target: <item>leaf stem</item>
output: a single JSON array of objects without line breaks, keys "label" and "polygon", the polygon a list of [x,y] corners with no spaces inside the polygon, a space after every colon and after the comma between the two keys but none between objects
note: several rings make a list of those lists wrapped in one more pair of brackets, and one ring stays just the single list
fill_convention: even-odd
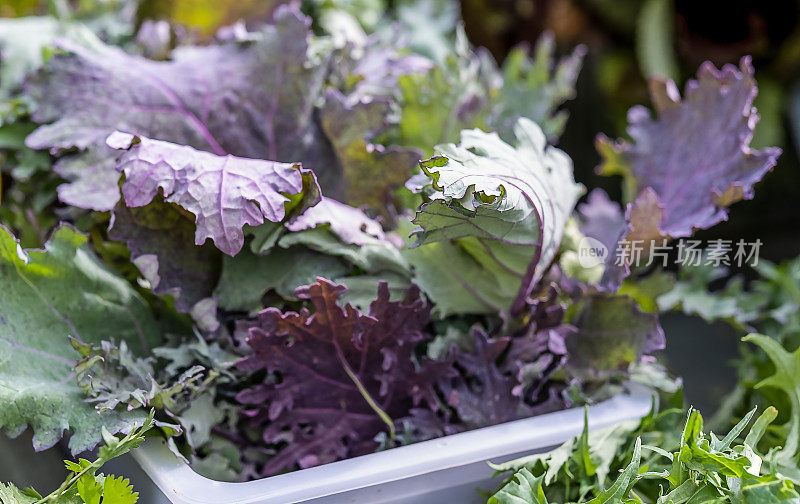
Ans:
[{"label": "leaf stem", "polygon": [[73,477],[69,478],[57,489],[41,499],[35,502],[34,504],[43,504],[59,497],[88,472],[91,470],[97,470],[102,466],[102,462],[98,464],[101,461],[98,459],[78,473],[76,473]]},{"label": "leaf stem", "polygon": [[346,359],[339,345],[334,340],[334,345],[336,349],[338,357],[347,375],[355,385],[360,393],[368,404],[388,427],[390,439],[394,441],[396,433],[395,427],[391,418],[375,401],[371,396],[369,392],[362,383]]}]

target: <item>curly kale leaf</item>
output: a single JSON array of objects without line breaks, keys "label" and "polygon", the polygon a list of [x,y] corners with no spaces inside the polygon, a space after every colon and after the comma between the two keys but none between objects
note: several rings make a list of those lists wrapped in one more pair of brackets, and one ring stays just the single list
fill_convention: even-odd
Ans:
[{"label": "curly kale leaf", "polygon": [[598,148],[605,159],[599,169],[606,173],[622,173],[628,178],[629,184],[636,191],[651,190],[653,195],[641,201],[637,199],[629,213],[638,216],[631,219],[631,232],[643,235],[636,238],[689,237],[695,229],[706,229],[727,218],[727,207],[739,200],[752,198],[754,185],[774,166],[781,151],[777,148],[754,150],[749,146],[758,117],[752,103],[757,91],[750,58],[743,58],[738,69],[732,65],[726,65],[718,70],[708,61],[698,69],[697,79],[688,81],[682,100],[673,81],[653,79],[651,87],[652,100],[658,115],[655,119],[642,105],[632,108],[628,113],[630,143],[623,141],[611,142],[602,135],[598,137]]},{"label": "curly kale leaf", "polygon": [[[424,173],[409,181],[409,186],[426,198],[413,221],[418,227],[413,232],[417,248],[408,251],[409,261],[414,265],[422,263],[414,279],[435,303],[439,312],[494,312],[520,309],[533,284],[540,279],[559,247],[565,224],[583,187],[573,181],[571,159],[560,150],[547,146],[545,136],[536,124],[521,118],[516,125],[517,146],[511,146],[495,135],[476,130],[463,130],[461,143],[436,147],[441,155],[420,163]],[[461,277],[484,274],[489,281]],[[458,286],[461,295],[452,295],[452,286]],[[463,255],[463,267],[456,262]]]},{"label": "curly kale leaf", "polygon": [[216,301],[211,297],[222,267],[221,255],[206,241],[209,237],[216,248],[230,256],[237,255],[244,243],[244,227],[279,223],[287,218],[289,211],[302,211],[304,206],[313,204],[320,198],[314,175],[298,165],[215,155],[188,147],[117,132],[108,137],[108,145],[125,150],[117,162],[117,168],[126,176],[121,188],[124,198],[115,208],[109,233],[111,239],[124,240],[134,261],[156,295],[172,294],[179,310],[191,313],[204,329],[214,331],[218,325],[214,316]]},{"label": "curly kale leaf", "polygon": [[459,375],[441,382],[441,387],[449,405],[456,411],[461,422],[467,429],[489,426],[533,415],[533,409],[527,406],[513,391],[517,383],[515,376],[510,376],[500,368],[501,355],[509,348],[509,338],[488,338],[486,334],[480,331],[474,331],[472,350],[458,352],[454,362],[460,369]]},{"label": "curly kale leaf", "polygon": [[132,354],[123,341],[118,347],[105,340],[97,347],[71,338],[72,346],[82,358],[75,366],[77,382],[87,398],[87,402],[94,403],[97,411],[107,411],[115,409],[119,405],[123,405],[124,409],[131,410],[142,408],[166,409],[178,413],[177,402],[182,396],[193,395],[202,388],[205,371],[203,366],[195,365],[170,380],[169,385],[159,385],[152,358],[138,358]]},{"label": "curly kale leaf", "polygon": [[[471,47],[460,27],[455,32],[455,42],[443,56],[435,59],[436,64],[425,73],[417,72],[399,76],[398,83],[401,112],[399,126],[400,144],[416,147],[428,152],[431,145],[457,141],[460,131],[477,127],[497,132],[503,140],[514,141],[516,122],[522,117],[538,123],[548,138],[557,139],[566,123],[566,112],[557,110],[563,103],[574,96],[574,87],[585,50],[582,46],[565,58],[558,60],[554,57],[554,44],[551,35],[544,35],[537,43],[531,56],[527,47],[521,46],[513,49],[500,69],[488,51]],[[431,20],[425,19],[426,26]]]},{"label": "curly kale leaf", "polygon": [[315,311],[282,312],[275,308],[268,308],[261,312],[257,325],[250,329],[247,341],[254,353],[238,363],[240,371],[251,373],[265,370],[269,373],[266,380],[239,393],[238,398],[244,405],[253,425],[262,428],[264,442],[277,444],[286,443],[264,467],[264,475],[295,466],[308,467],[343,458],[373,452],[378,446],[376,435],[388,431],[394,438],[395,425],[402,426],[416,407],[436,408],[439,404],[433,387],[439,379],[452,373],[449,364],[414,358],[415,347],[429,338],[422,330],[429,320],[429,311],[413,288],[402,301],[390,301],[387,283],[379,283],[378,296],[365,316],[350,305],[340,306],[336,303],[345,287],[320,278],[314,284],[298,289],[296,297],[310,301]]},{"label": "curly kale leaf", "polygon": [[108,146],[125,151],[117,161],[116,168],[126,176],[121,189],[127,207],[143,207],[161,194],[166,202],[176,204],[194,216],[196,225],[195,244],[201,246],[209,237],[223,253],[233,256],[241,250],[244,242],[243,226],[257,226],[265,222],[281,222],[287,215],[287,206],[301,204],[301,209],[318,202],[319,194],[314,175],[297,164],[285,163],[216,155],[184,146],[137,136],[128,133],[114,132],[107,140]]},{"label": "curly kale leaf", "polygon": [[568,117],[567,111],[557,111],[558,107],[575,96],[575,85],[586,50],[585,46],[579,46],[569,55],[558,61],[554,57],[555,41],[552,33],[546,32],[537,41],[531,58],[527,46],[519,46],[511,50],[502,66],[502,85],[493,101],[491,114],[487,121],[490,130],[497,131],[504,140],[513,140],[514,126],[519,117],[525,117],[539,124],[549,139],[557,139],[563,131]]},{"label": "curly kale leaf", "polygon": [[144,352],[160,341],[156,324],[146,303],[128,283],[101,263],[86,245],[87,238],[68,226],[62,226],[55,231],[43,250],[23,251],[10,233],[0,228],[0,338],[0,401],[4,406],[0,411],[0,425],[13,437],[30,425],[34,432],[34,447],[40,451],[58,442],[65,430],[73,430],[70,447],[74,454],[92,448],[101,440],[101,427],[113,432],[128,432],[137,420],[140,425],[145,415],[140,411],[99,413],[83,401],[84,395],[72,376],[76,355],[69,342],[69,335],[91,344],[112,336],[127,343],[133,351]]},{"label": "curly kale leaf", "polygon": [[58,191],[62,202],[83,208],[110,211],[119,198],[118,175],[114,168],[116,154],[105,145],[105,137],[118,130],[200,149],[220,156],[231,155],[249,158],[303,162],[319,174],[328,173],[332,181],[337,181],[335,157],[313,116],[314,104],[320,97],[325,65],[308,62],[310,21],[293,6],[283,6],[276,10],[274,24],[268,24],[247,40],[226,41],[202,47],[188,46],[175,50],[169,62],[151,61],[114,47],[96,44],[88,48],[64,39],[45,67],[28,81],[26,90],[33,103],[32,118],[42,126],[26,139],[29,146],[62,156],[54,168],[67,181]]}]

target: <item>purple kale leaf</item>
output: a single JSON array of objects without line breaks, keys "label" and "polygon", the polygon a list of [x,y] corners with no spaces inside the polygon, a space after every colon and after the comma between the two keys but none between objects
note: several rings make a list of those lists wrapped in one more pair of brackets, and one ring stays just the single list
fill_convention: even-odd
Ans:
[{"label": "purple kale leaf", "polygon": [[637,192],[650,188],[654,194],[634,203],[628,213],[637,217],[631,220],[632,232],[642,235],[652,235],[654,221],[660,237],[683,237],[691,235],[694,229],[706,229],[727,218],[728,206],[739,200],[753,198],[753,186],[775,165],[780,149],[752,150],[749,146],[758,117],[752,104],[757,91],[750,59],[743,57],[739,69],[729,64],[718,70],[708,61],[699,68],[697,79],[688,81],[682,100],[673,81],[653,80],[651,88],[652,100],[658,115],[656,119],[642,106],[631,108],[628,115],[631,143],[620,140],[614,143],[602,136],[598,137],[598,147],[606,159],[600,169],[606,173],[624,173],[634,182]]},{"label": "purple kale leaf", "polygon": [[195,233],[194,217],[181,210],[177,205],[157,198],[144,206],[130,208],[120,201],[113,210],[108,236],[113,240],[124,241],[131,253],[131,259],[148,282],[153,293],[157,295],[173,295],[176,308],[182,312],[188,312],[200,301],[211,296],[221,272],[222,255],[209,241],[197,247],[193,246]]},{"label": "purple kale leaf", "polygon": [[527,324],[513,333],[508,351],[503,360],[502,369],[517,379],[512,393],[530,405],[536,407],[536,412],[541,413],[548,409],[559,409],[566,405],[558,402],[555,383],[550,379],[565,366],[568,356],[565,339],[574,331],[574,327],[563,323],[565,308],[560,298],[562,290],[556,281],[551,281],[549,285],[544,286],[528,299]]},{"label": "purple kale leaf", "polygon": [[566,340],[575,329],[571,326],[564,324],[556,327],[537,330],[533,330],[523,336],[512,339],[510,349],[504,360],[504,369],[510,371],[516,382],[512,391],[514,396],[530,405],[535,405],[537,414],[543,413],[547,409],[559,409],[565,406],[562,401],[561,407],[556,407],[557,401],[554,396],[551,378],[559,371],[563,369],[568,357]]},{"label": "purple kale leaf", "polygon": [[516,377],[504,372],[500,367],[501,357],[510,346],[510,338],[489,338],[485,332],[476,328],[473,332],[473,344],[471,350],[457,352],[455,362],[459,372],[458,376],[440,381],[440,386],[448,403],[456,412],[461,423],[468,429],[484,427],[531,416],[534,411],[513,393],[517,383]]},{"label": "purple kale leaf", "polygon": [[313,65],[307,60],[310,21],[293,6],[283,6],[276,11],[274,24],[268,25],[245,41],[227,41],[203,47],[182,47],[173,52],[169,61],[159,62],[128,54],[117,48],[97,43],[88,48],[63,39],[45,68],[29,80],[26,90],[33,103],[32,119],[43,125],[27,138],[28,146],[63,155],[54,170],[69,181],[59,189],[60,200],[70,205],[99,210],[111,210],[119,198],[118,174],[114,169],[115,153],[105,146],[105,138],[116,129],[192,147],[222,156],[229,154],[249,158],[301,162],[332,180],[337,181],[335,156],[314,118],[313,104],[320,98],[326,65]]},{"label": "purple kale leaf", "polygon": [[263,474],[272,474],[284,468],[314,466],[343,458],[373,452],[378,446],[376,436],[408,421],[415,407],[438,407],[434,384],[452,371],[450,366],[423,358],[415,364],[414,349],[429,337],[422,330],[429,320],[429,310],[420,298],[418,290],[412,288],[403,301],[390,301],[388,285],[379,283],[377,299],[371,304],[368,316],[349,305],[340,306],[336,303],[346,287],[321,278],[315,283],[297,290],[296,296],[310,301],[315,311],[283,312],[269,307],[260,313],[257,325],[249,330],[247,341],[254,353],[239,362],[240,371],[254,373],[264,370],[270,374],[263,382],[239,393],[238,400],[251,408],[245,411],[254,426],[263,429],[263,441],[280,446],[279,452],[263,468]]},{"label": "purple kale leaf", "polygon": [[195,244],[201,245],[210,237],[219,250],[232,256],[240,251],[244,242],[243,225],[257,226],[267,221],[280,223],[287,215],[286,207],[297,196],[305,197],[307,205],[315,203],[320,198],[313,173],[294,164],[216,155],[189,147],[136,136],[126,133],[114,132],[107,140],[108,146],[126,150],[117,161],[117,169],[126,175],[121,189],[127,207],[141,207],[150,203],[157,195],[162,194],[166,202],[176,204],[193,215],[196,223]]},{"label": "purple kale leaf", "polygon": [[630,297],[601,292],[587,292],[567,309],[566,319],[576,330],[567,332],[565,339],[568,358],[567,366],[571,373],[578,378],[602,381],[626,373],[630,364],[645,356],[664,348],[665,344],[664,332],[660,325],[656,314],[643,312]]},{"label": "purple kale leaf", "polygon": [[322,196],[320,202],[309,208],[286,224],[286,228],[290,231],[295,232],[316,228],[318,226],[328,226],[333,234],[346,244],[361,245],[379,240],[385,240],[385,234],[379,222],[369,217],[361,210]]}]

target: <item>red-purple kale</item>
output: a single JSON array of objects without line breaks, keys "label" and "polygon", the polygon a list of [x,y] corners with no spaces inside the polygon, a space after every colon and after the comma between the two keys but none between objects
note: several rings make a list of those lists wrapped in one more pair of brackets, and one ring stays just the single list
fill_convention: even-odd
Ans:
[{"label": "red-purple kale", "polygon": [[238,363],[239,370],[253,373],[266,370],[266,378],[260,383],[240,392],[236,399],[251,408],[245,410],[251,424],[263,430],[263,441],[278,446],[278,453],[262,468],[265,475],[296,466],[303,468],[373,452],[378,448],[377,435],[405,428],[416,408],[440,408],[434,384],[455,372],[450,364],[416,356],[415,348],[430,337],[423,330],[428,323],[430,310],[420,297],[418,289],[412,286],[403,301],[391,301],[387,282],[379,283],[377,299],[370,305],[369,314],[365,315],[349,304],[340,307],[337,301],[346,288],[319,277],[316,283],[296,290],[297,298],[311,301],[313,312],[304,307],[300,312],[282,312],[275,308],[267,308],[259,314],[258,324],[250,329],[247,341],[254,352]]}]

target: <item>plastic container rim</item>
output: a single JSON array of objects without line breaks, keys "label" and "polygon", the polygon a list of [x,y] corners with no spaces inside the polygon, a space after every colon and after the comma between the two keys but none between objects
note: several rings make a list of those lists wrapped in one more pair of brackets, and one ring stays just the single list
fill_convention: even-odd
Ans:
[{"label": "plastic container rim", "polygon": [[[134,458],[153,481],[174,504],[213,504],[223,502],[230,504],[292,504],[401,480],[456,467],[556,446],[577,435],[583,427],[583,407],[577,407],[430,440],[319,466],[247,482],[220,482],[202,476],[168,450],[164,439],[150,438],[132,453]],[[586,408],[590,430],[605,427],[624,421],[641,418],[654,406],[655,396],[648,388],[638,385],[629,385],[626,392]],[[487,466],[487,476],[491,476],[491,469]]]}]

